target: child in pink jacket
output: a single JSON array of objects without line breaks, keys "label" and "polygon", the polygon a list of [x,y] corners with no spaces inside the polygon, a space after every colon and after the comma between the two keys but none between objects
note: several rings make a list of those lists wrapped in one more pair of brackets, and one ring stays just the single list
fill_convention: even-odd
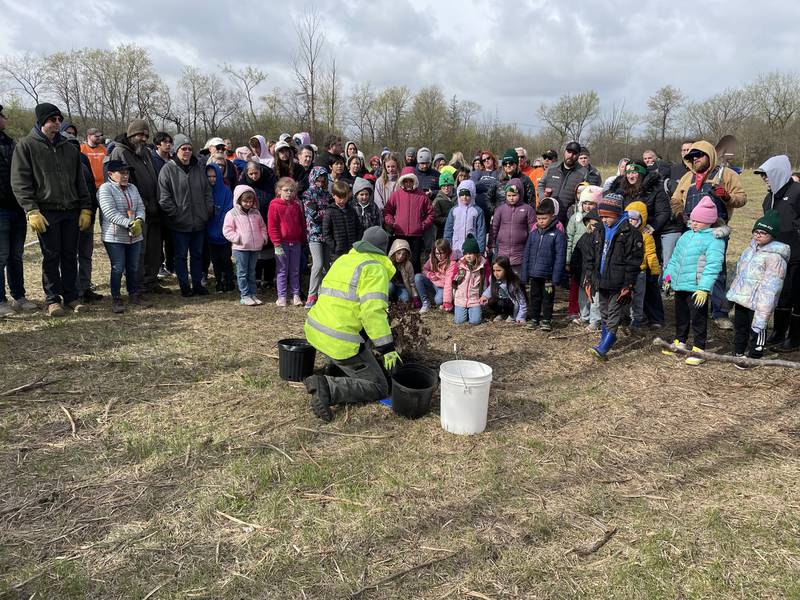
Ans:
[{"label": "child in pink jacket", "polygon": [[224,236],[232,245],[233,254],[237,268],[237,279],[241,297],[240,304],[247,306],[254,306],[264,304],[256,296],[256,264],[260,252],[268,240],[267,228],[256,205],[256,196],[254,190],[248,185],[237,185],[234,191],[233,198],[234,207],[225,214],[222,232]]},{"label": "child in pink jacket", "polygon": [[431,309],[430,298],[433,294],[435,305],[444,310],[443,299],[447,276],[450,270],[452,253],[449,241],[445,239],[438,239],[435,243],[431,256],[424,264],[422,273],[416,274],[414,279],[416,288],[422,303],[419,313],[424,313]]},{"label": "child in pink jacket", "polygon": [[454,307],[455,315],[454,322],[459,325],[468,321],[472,325],[481,324],[482,316],[481,296],[488,283],[488,262],[481,254],[476,238],[469,233],[462,247],[462,256],[458,261],[454,261],[450,273],[446,279],[444,293],[444,304],[446,311]]}]

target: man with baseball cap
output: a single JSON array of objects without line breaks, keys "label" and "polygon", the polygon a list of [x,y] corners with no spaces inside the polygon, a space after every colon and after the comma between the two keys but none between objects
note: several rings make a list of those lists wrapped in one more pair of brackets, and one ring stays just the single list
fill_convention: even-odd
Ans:
[{"label": "man with baseball cap", "polygon": [[551,197],[558,201],[559,207],[558,218],[566,228],[569,208],[576,203],[578,185],[586,180],[591,184],[601,186],[602,182],[600,178],[590,173],[578,163],[578,157],[581,151],[581,145],[574,140],[566,144],[562,162],[550,166],[540,180],[537,190],[537,196],[540,202],[544,197]]}]

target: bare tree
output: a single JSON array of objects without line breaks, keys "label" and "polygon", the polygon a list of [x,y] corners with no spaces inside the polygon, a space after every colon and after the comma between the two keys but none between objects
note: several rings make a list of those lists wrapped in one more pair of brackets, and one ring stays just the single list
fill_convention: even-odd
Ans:
[{"label": "bare tree", "polygon": [[35,104],[39,104],[41,95],[48,90],[49,80],[49,74],[47,64],[44,58],[27,52],[21,55],[9,56],[0,61],[0,72],[5,73],[12,83],[12,88],[23,92],[31,98]]},{"label": "bare tree", "polygon": [[364,84],[357,84],[349,98],[350,110],[348,116],[348,122],[354,129],[360,144],[376,144],[376,117],[375,108],[377,99],[371,87],[371,81]]},{"label": "bare tree", "polygon": [[411,110],[411,121],[414,126],[413,134],[420,144],[426,144],[434,148],[438,147],[443,131],[442,124],[447,122],[448,108],[441,90],[437,85],[421,88],[414,98]]},{"label": "bare tree", "polygon": [[651,111],[647,118],[648,122],[660,141],[660,152],[665,152],[664,147],[667,133],[671,128],[678,109],[684,101],[684,97],[681,91],[671,85],[667,85],[659,89],[648,101],[647,108]]},{"label": "bare tree", "polygon": [[600,148],[602,153],[600,163],[607,164],[612,160],[610,153],[616,151],[615,146],[622,146],[622,154],[629,154],[629,145],[632,138],[632,132],[639,119],[633,114],[625,110],[625,104],[624,99],[620,104],[614,103],[611,110],[600,115],[592,132],[592,143],[595,148]]},{"label": "bare tree", "polygon": [[785,138],[787,127],[790,123],[800,112],[800,78],[794,73],[771,72],[760,76],[749,89],[754,108],[759,116],[764,119],[771,133],[782,147],[783,151],[788,151],[788,142]]},{"label": "bare tree", "polygon": [[573,95],[569,94],[562,95],[554,105],[550,106],[542,104],[539,109],[538,114],[545,122],[559,137],[562,144],[569,140],[580,141],[585,129],[597,116],[599,112],[599,98],[595,90],[591,90]]},{"label": "bare tree", "polygon": [[203,100],[200,115],[203,125],[206,138],[216,134],[219,128],[239,110],[240,106],[235,95],[231,94],[229,90],[225,88],[224,83],[218,75],[212,74],[205,77],[204,83],[206,96]]},{"label": "bare tree", "polygon": [[336,131],[339,120],[340,107],[339,89],[340,83],[338,79],[336,59],[333,58],[327,72],[323,75],[320,89],[320,93],[322,105],[322,115],[327,131],[330,132]]},{"label": "bare tree", "polygon": [[254,95],[257,87],[266,80],[267,74],[257,68],[248,65],[241,69],[237,70],[228,64],[224,64],[223,70],[245,98],[247,104],[248,126],[252,128],[257,120]]},{"label": "bare tree", "polygon": [[385,144],[391,147],[399,147],[408,136],[404,123],[408,109],[408,105],[412,97],[410,90],[404,86],[395,86],[383,90],[378,96],[375,103],[379,127],[379,136]]},{"label": "bare tree", "polygon": [[691,103],[685,107],[683,119],[693,133],[699,138],[705,138],[717,140],[728,134],[735,135],[743,122],[753,111],[753,96],[744,90],[736,89],[728,89],[703,101]]},{"label": "bare tree", "polygon": [[302,18],[294,25],[298,40],[298,48],[291,61],[294,74],[306,107],[309,130],[313,138],[316,132],[317,104],[318,87],[320,82],[321,55],[325,42],[325,37],[322,20],[315,6],[307,9]]}]

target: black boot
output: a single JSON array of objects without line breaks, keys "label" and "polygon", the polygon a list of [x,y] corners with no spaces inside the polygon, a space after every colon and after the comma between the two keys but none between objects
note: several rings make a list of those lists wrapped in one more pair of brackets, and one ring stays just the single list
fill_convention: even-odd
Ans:
[{"label": "black boot", "polygon": [[766,341],[766,345],[770,347],[782,344],[786,338],[786,334],[789,323],[791,311],[790,309],[777,308],[774,313],[773,324],[773,331]]},{"label": "black boot", "polygon": [[774,351],[782,353],[786,353],[793,352],[800,349],[800,315],[792,314],[789,326],[789,331],[788,335],[781,345],[773,348]]},{"label": "black boot", "polygon": [[330,391],[326,377],[321,375],[312,375],[304,380],[304,384],[308,393],[313,394],[309,404],[312,411],[317,417],[326,422],[332,421],[334,416],[330,407],[331,405]]}]

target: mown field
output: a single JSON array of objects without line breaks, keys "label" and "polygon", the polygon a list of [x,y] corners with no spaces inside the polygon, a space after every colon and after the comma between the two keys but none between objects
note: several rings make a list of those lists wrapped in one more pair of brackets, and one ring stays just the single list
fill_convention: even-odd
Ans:
[{"label": "mown field", "polygon": [[[303,309],[241,308],[232,295],[181,300],[175,293],[152,308],[113,315],[106,300],[85,313],[51,321],[39,313],[0,320],[0,392],[34,382],[47,384],[0,398],[0,598],[273,598],[277,599],[638,598],[800,598],[800,380],[796,371],[760,368],[746,373],[718,363],[693,368],[652,348],[652,336],[622,338],[608,363],[598,363],[585,351],[596,337],[565,322],[564,303],[557,304],[557,327],[550,335],[503,323],[456,327],[438,311],[424,318],[432,331],[429,356],[450,360],[455,342],[461,355],[494,367],[488,429],[480,436],[458,437],[441,430],[437,408],[419,421],[402,420],[382,405],[354,406],[324,425],[311,414],[304,389],[278,379],[275,344],[279,338],[302,335]],[[747,240],[765,191],[757,177],[744,177],[752,204],[735,214],[730,268]],[[26,261],[29,297],[42,301],[37,246],[31,246]],[[710,328],[709,350],[730,352],[731,334]],[[108,260],[98,244],[95,280],[107,295]]]}]

